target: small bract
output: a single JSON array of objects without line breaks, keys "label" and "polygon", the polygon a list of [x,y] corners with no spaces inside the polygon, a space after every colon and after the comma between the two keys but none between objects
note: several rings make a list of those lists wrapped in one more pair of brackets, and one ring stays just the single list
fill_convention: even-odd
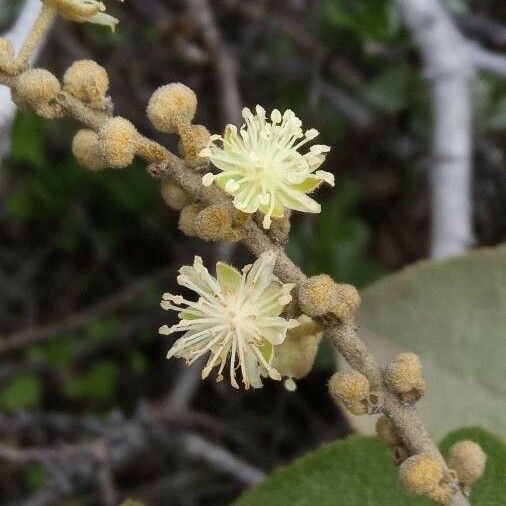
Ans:
[{"label": "small bract", "polygon": [[321,210],[321,205],[307,195],[314,190],[323,182],[334,185],[334,175],[318,169],[331,149],[324,145],[313,145],[304,155],[299,152],[300,148],[317,137],[319,133],[314,129],[302,131],[302,123],[290,109],[281,114],[277,108],[271,112],[269,121],[263,108],[257,104],[255,115],[247,108],[243,110],[244,124],[238,129],[233,125],[227,125],[223,136],[217,135],[212,136],[209,146],[200,152],[200,156],[209,158],[213,165],[221,171],[219,174],[207,173],[202,179],[204,186],[209,186],[216,182],[227,193],[234,196],[234,207],[245,213],[253,213],[259,211],[264,214],[263,227],[267,230],[271,225],[271,218],[283,218],[285,208],[318,214]]},{"label": "small bract", "polygon": [[180,321],[171,327],[166,325],[160,328],[160,334],[169,335],[178,332],[184,332],[168,352],[167,358],[176,357],[186,359],[189,366],[199,358],[209,353],[209,357],[202,373],[202,379],[206,378],[214,367],[218,367],[217,381],[221,381],[228,361],[231,386],[239,388],[235,373],[239,369],[245,389],[262,387],[261,377],[269,377],[275,380],[281,380],[281,374],[272,366],[274,346],[281,344],[286,338],[287,330],[298,325],[297,320],[287,320],[279,315],[291,300],[292,284],[282,284],[273,274],[276,257],[275,253],[271,251],[262,254],[253,264],[245,267],[242,272],[220,261],[216,266],[216,277],[212,276],[204,266],[200,257],[195,257],[193,266],[184,266],[179,270],[178,284],[196,292],[200,298],[195,302],[187,300],[180,295],[164,294],[161,305],[164,309],[177,311]]}]

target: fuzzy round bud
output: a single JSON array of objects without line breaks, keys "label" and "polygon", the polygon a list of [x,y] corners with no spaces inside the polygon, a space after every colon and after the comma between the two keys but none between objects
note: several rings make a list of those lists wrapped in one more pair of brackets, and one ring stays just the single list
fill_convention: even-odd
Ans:
[{"label": "fuzzy round bud", "polygon": [[106,70],[95,62],[91,60],[80,60],[72,64],[65,73],[63,79],[63,86],[65,90],[78,99],[95,107],[99,108],[103,107],[105,98],[109,88],[109,78]]},{"label": "fuzzy round bud", "polygon": [[480,445],[472,441],[465,440],[455,443],[450,449],[447,461],[449,467],[454,470],[457,474],[459,482],[467,486],[471,485],[479,478],[483,475],[485,468],[487,457]]},{"label": "fuzzy round bud", "polygon": [[357,371],[352,370],[350,371],[341,371],[334,374],[331,378],[328,385],[329,391],[331,396],[336,403],[342,403],[352,414],[359,415],[367,413],[367,396],[369,395],[370,385],[366,377]]},{"label": "fuzzy round bud", "polygon": [[209,160],[205,158],[200,157],[200,153],[209,143],[211,135],[207,128],[202,125],[190,125],[189,127],[179,132],[181,136],[180,145],[180,149],[187,164],[195,168],[205,167],[209,165]]},{"label": "fuzzy round bud", "polygon": [[195,219],[202,210],[202,205],[198,203],[188,205],[181,210],[179,221],[179,228],[186,236],[192,237],[196,235],[194,224]]},{"label": "fuzzy round bud", "polygon": [[174,133],[178,132],[179,128],[185,125],[189,125],[195,116],[197,105],[197,98],[194,92],[186,86],[180,83],[171,83],[157,89],[149,101],[147,109],[147,114],[154,127],[160,131],[168,133]]},{"label": "fuzzy round bud", "polygon": [[100,129],[98,133],[98,145],[101,157],[108,166],[115,168],[124,168],[130,165],[134,159],[137,146],[137,132],[133,124],[129,121],[121,117],[116,117],[108,120]]},{"label": "fuzzy round bud", "polygon": [[444,470],[441,462],[433,455],[422,453],[410,457],[402,463],[399,470],[401,483],[407,490],[416,494],[421,494],[428,495],[438,487],[444,476]]},{"label": "fuzzy round bud", "polygon": [[232,224],[231,209],[227,206],[216,204],[208,207],[201,211],[194,219],[193,228],[196,235],[200,238],[207,241],[214,241],[223,240],[228,232],[230,231]]},{"label": "fuzzy round bud", "polygon": [[360,304],[361,299],[357,289],[353,286],[348,284],[335,284],[334,298],[330,310],[330,312],[341,321],[345,321],[354,316]]},{"label": "fuzzy round bud", "polygon": [[325,274],[313,276],[300,286],[298,297],[301,310],[307,315],[313,317],[318,317],[323,316],[329,312],[334,300],[335,282],[331,277]]},{"label": "fuzzy round bud", "polygon": [[35,68],[27,70],[18,76],[13,92],[13,98],[19,104],[27,104],[33,107],[55,100],[58,94],[61,90],[60,84],[57,78],[50,72],[44,69]]},{"label": "fuzzy round bud", "polygon": [[357,290],[352,285],[344,284],[338,284],[329,276],[325,274],[321,274],[310,278],[299,287],[299,302],[301,310],[306,314],[312,317],[320,317],[331,316],[341,321],[346,321],[353,317],[360,303],[360,297]]},{"label": "fuzzy round bud", "polygon": [[12,44],[10,40],[5,38],[0,38],[0,68],[5,68],[13,61],[14,57],[14,49]]},{"label": "fuzzy round bud", "polygon": [[422,377],[422,367],[418,356],[413,353],[400,353],[386,366],[384,377],[387,387],[394,392],[400,394],[402,400],[407,403],[417,401],[425,392],[426,388],[426,384]]},{"label": "fuzzy round bud", "polygon": [[97,171],[105,168],[105,164],[102,158],[101,158],[98,146],[98,136],[93,130],[83,129],[78,131],[74,137],[72,144],[72,152],[78,163],[82,166],[93,171]]},{"label": "fuzzy round bud", "polygon": [[186,206],[192,202],[191,196],[177,184],[174,180],[170,179],[163,179],[161,186],[161,193],[162,197],[168,206],[176,211],[180,211]]}]

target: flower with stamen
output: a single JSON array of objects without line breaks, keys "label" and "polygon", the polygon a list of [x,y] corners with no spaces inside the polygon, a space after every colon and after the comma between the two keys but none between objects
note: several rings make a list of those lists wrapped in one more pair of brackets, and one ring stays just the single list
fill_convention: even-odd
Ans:
[{"label": "flower with stamen", "polygon": [[264,214],[263,227],[267,230],[271,225],[271,218],[282,218],[285,208],[318,214],[321,210],[321,205],[307,195],[314,190],[323,182],[334,185],[334,175],[318,169],[324,161],[330,147],[323,145],[313,145],[305,154],[299,153],[300,148],[318,136],[318,131],[314,129],[303,131],[300,119],[290,110],[285,111],[283,115],[276,109],[271,112],[269,121],[263,108],[257,104],[255,115],[247,108],[243,109],[244,124],[238,129],[233,125],[227,125],[223,136],[217,135],[212,136],[209,145],[201,151],[200,156],[209,158],[215,167],[221,171],[219,174],[206,173],[202,181],[205,186],[210,186],[215,182],[227,193],[234,196],[234,207],[245,213],[253,213],[259,211]]},{"label": "flower with stamen", "polygon": [[106,8],[103,2],[95,0],[42,0],[48,5],[56,9],[62,17],[71,21],[82,23],[86,22],[108,26],[114,31],[116,26],[119,22],[118,19],[105,13]]},{"label": "flower with stamen", "polygon": [[168,353],[167,358],[175,357],[182,358],[190,365],[202,356],[210,354],[202,373],[202,379],[206,378],[214,367],[218,368],[217,381],[222,380],[225,368],[228,362],[230,381],[234,388],[240,388],[235,375],[239,369],[245,389],[262,387],[261,376],[281,381],[281,375],[272,365],[274,354],[274,346],[281,344],[285,339],[287,330],[298,325],[297,320],[287,320],[279,315],[291,300],[292,284],[282,284],[273,274],[276,257],[274,251],[263,253],[252,265],[245,266],[242,273],[227,264],[218,262],[216,266],[216,277],[212,276],[204,266],[200,257],[195,257],[193,266],[184,266],[179,270],[178,284],[196,292],[199,297],[196,302],[184,299],[181,295],[164,294],[161,305],[164,309],[178,312],[179,322],[171,327],[165,325],[160,328],[160,334],[167,335],[183,331]]}]

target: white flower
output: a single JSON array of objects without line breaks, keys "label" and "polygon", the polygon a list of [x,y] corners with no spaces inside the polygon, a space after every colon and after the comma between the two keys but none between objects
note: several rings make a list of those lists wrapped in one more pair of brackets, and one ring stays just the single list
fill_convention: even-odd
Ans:
[{"label": "white flower", "polygon": [[180,269],[177,283],[199,294],[197,302],[186,300],[181,295],[164,294],[161,307],[177,311],[180,321],[171,327],[166,325],[160,328],[160,334],[168,335],[178,332],[185,332],[174,344],[168,353],[167,358],[175,357],[184,358],[189,366],[202,355],[211,354],[202,372],[202,379],[206,378],[214,367],[219,367],[217,381],[222,380],[225,367],[228,361],[230,380],[233,387],[239,388],[236,378],[236,370],[240,370],[245,389],[262,387],[261,375],[280,381],[282,375],[271,365],[273,358],[273,347],[283,342],[289,329],[299,324],[296,320],[287,320],[280,316],[283,309],[291,300],[290,292],[295,285],[281,283],[273,274],[276,255],[271,251],[262,254],[254,264],[246,266],[242,273],[227,264],[218,262],[216,266],[216,278],[208,273],[200,257],[195,257],[193,267],[185,266]]},{"label": "white flower", "polygon": [[117,24],[120,23],[118,19],[105,13],[106,8],[103,2],[95,0],[43,0],[47,4],[57,9],[61,16],[71,21],[84,23],[87,22],[108,26],[114,31]]},{"label": "white flower", "polygon": [[319,213],[321,209],[320,204],[305,194],[312,192],[324,181],[333,186],[335,177],[329,172],[316,170],[323,162],[330,147],[322,145],[314,145],[304,154],[299,153],[299,148],[318,137],[318,131],[313,128],[304,132],[301,128],[302,123],[291,110],[285,111],[283,115],[276,109],[272,111],[269,121],[263,108],[257,104],[255,116],[247,107],[242,112],[245,122],[238,131],[234,125],[227,125],[223,136],[216,135],[212,136],[209,146],[199,154],[208,158],[222,172],[218,174],[208,173],[202,179],[204,186],[209,186],[215,181],[227,193],[234,196],[234,206],[242,212],[251,213],[259,211],[265,215],[263,222],[264,229],[270,228],[272,217],[283,218],[284,208],[313,213]]}]

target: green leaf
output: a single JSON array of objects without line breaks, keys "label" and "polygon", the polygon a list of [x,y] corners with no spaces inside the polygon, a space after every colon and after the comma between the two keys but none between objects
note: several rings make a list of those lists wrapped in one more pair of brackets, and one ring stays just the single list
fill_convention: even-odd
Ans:
[{"label": "green leaf", "polygon": [[5,410],[10,411],[25,409],[31,409],[35,407],[39,404],[42,394],[42,384],[37,375],[25,375],[24,376],[20,376],[10,382],[6,388],[4,388],[0,395],[0,407]]},{"label": "green leaf", "polygon": [[324,446],[319,450],[295,462],[287,468],[275,471],[265,482],[246,492],[233,506],[335,506],[339,504],[350,506],[414,506],[431,505],[430,501],[420,498],[409,496],[402,488],[399,482],[396,469],[389,450],[386,445],[375,438],[366,438],[353,437]]},{"label": "green leaf", "polygon": [[136,373],[141,374],[147,370],[148,364],[146,357],[142,353],[137,350],[133,350],[129,352],[129,363],[132,370]]},{"label": "green leaf", "polygon": [[[236,501],[233,506],[334,506],[338,505],[355,506],[411,506],[434,505],[428,499],[407,494],[402,488],[398,479],[398,469],[393,463],[390,451],[385,444],[372,437],[352,437],[325,446],[313,453],[296,461],[287,467],[276,471],[259,485],[249,490]],[[506,496],[506,447],[503,441],[482,429],[470,428],[457,431],[447,436],[440,445],[445,454],[451,445],[459,440],[470,439],[480,444],[487,455],[487,464],[484,476],[477,481],[472,490],[472,506],[499,506]]]},{"label": "green leaf", "polygon": [[68,397],[86,399],[94,401],[109,401],[114,398],[119,376],[119,370],[118,365],[114,362],[105,360],[98,363],[85,374],[81,376],[73,378],[67,381],[64,386],[65,392]]},{"label": "green leaf", "polygon": [[[363,292],[359,321],[361,332],[367,344],[382,364],[386,363],[398,352],[412,351],[420,356],[428,386],[428,394],[418,405],[420,413],[432,434],[439,437],[463,425],[479,425],[495,433],[506,435],[506,383],[504,379],[506,356],[506,247],[500,247],[493,249],[485,249],[447,260],[422,262],[381,280]],[[352,417],[352,424],[363,433],[373,433],[374,421],[369,417]]]},{"label": "green leaf", "polygon": [[374,40],[388,40],[398,35],[400,24],[393,8],[389,3],[382,0],[362,0],[359,2],[351,2],[348,0],[325,0],[322,5],[322,18],[323,26],[329,30],[344,29],[352,31],[358,36],[365,41]]},{"label": "green leaf", "polygon": [[102,342],[117,339],[118,335],[121,325],[119,319],[115,317],[104,317],[93,320],[88,326],[86,330],[88,335],[91,340],[97,342]]},{"label": "green leaf", "polygon": [[458,441],[465,440],[471,440],[479,444],[487,455],[487,462],[484,476],[475,483],[472,488],[471,501],[473,506],[498,506],[504,503],[506,496],[506,444],[504,440],[497,437],[485,430],[480,428],[465,428],[454,432],[444,438],[440,446],[444,456],[448,453],[449,448]]},{"label": "green leaf", "polygon": [[42,362],[56,369],[60,369],[71,365],[74,356],[75,342],[71,337],[65,337],[37,346],[33,346],[28,350],[27,355],[30,360],[37,362]]}]

